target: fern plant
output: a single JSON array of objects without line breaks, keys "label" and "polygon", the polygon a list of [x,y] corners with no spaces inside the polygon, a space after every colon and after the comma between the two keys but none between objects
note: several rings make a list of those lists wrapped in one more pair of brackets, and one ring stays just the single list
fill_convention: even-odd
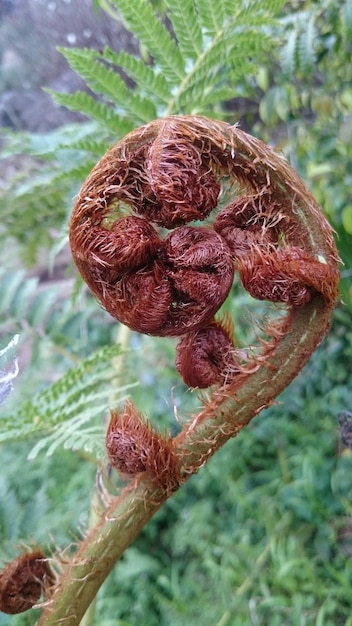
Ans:
[{"label": "fern plant", "polygon": [[[50,92],[57,103],[87,115],[93,122],[82,127],[78,137],[73,126],[65,136],[53,135],[48,149],[28,138],[27,153],[40,158],[44,164],[31,183],[42,202],[42,219],[51,209],[50,198],[62,199],[61,225],[67,206],[61,191],[55,195],[64,183],[64,196],[70,192],[109,144],[141,124],[147,124],[156,118],[178,114],[202,115],[224,119],[228,116],[222,103],[242,94],[263,55],[273,50],[272,31],[275,17],[285,3],[281,0],[258,0],[252,3],[219,0],[216,5],[208,0],[166,0],[166,15],[157,15],[148,0],[118,0],[107,3],[111,12],[117,12],[140,42],[142,55],[138,58],[123,52],[117,53],[108,47],[101,52],[84,49],[60,49],[72,68],[82,76],[92,93],[61,94]],[[200,414],[200,443],[194,439],[198,417],[178,438],[176,444],[158,434],[138,416],[131,404],[126,404],[123,426],[115,437],[148,471],[158,471],[158,483],[148,474],[146,480],[136,478],[112,504],[82,545],[55,592],[54,602],[44,613],[40,623],[53,624],[60,620],[73,625],[78,623],[108,572],[138,531],[172,492],[192,473],[196,472],[210,455],[262,408],[259,391],[248,405],[242,404],[243,416],[230,429],[226,420],[234,408],[234,398],[218,395]],[[101,418],[111,398],[111,385],[114,401],[123,399],[130,386],[115,381],[114,358],[122,356],[113,348],[105,348],[87,358],[14,414],[3,419],[2,442],[30,436],[41,437],[32,452],[32,457],[45,448],[51,454],[59,446],[87,449],[98,456],[101,449]],[[289,365],[284,385],[297,373],[296,357],[302,363],[321,337],[320,319],[325,329],[335,294],[336,271],[334,267],[329,275],[324,277],[324,293],[299,313],[288,318],[286,329],[295,346],[294,355],[289,354],[289,339],[278,348],[281,329],[277,328],[260,365],[273,356],[272,368],[276,369],[283,358]],[[256,165],[263,158],[281,191],[290,177],[279,158],[275,159],[249,140],[238,139],[244,169],[252,154],[257,154]],[[235,143],[228,139],[227,130],[214,123],[218,163],[235,155]],[[313,228],[312,245],[321,252],[316,270],[335,261],[330,238],[327,245],[319,230]],[[28,193],[28,186],[21,181],[15,193],[16,205],[9,231],[15,237],[16,212]],[[307,207],[303,200],[297,211],[300,228],[306,229]],[[301,328],[305,323],[313,325],[309,348],[302,349],[306,335],[301,335]],[[127,441],[132,421],[143,442]],[[299,264],[308,258],[293,255],[289,260],[303,275],[305,271]],[[294,178],[292,185],[299,197],[305,193]],[[255,379],[257,385],[265,383],[267,374],[258,373]],[[156,460],[151,459],[145,443],[157,452]],[[99,576],[88,567],[91,562],[98,563]],[[242,365],[241,379],[247,384],[247,372]],[[217,414],[221,402],[226,402],[225,412]],[[113,416],[113,426],[119,423],[119,414]],[[263,399],[264,405],[273,399],[266,395]],[[296,234],[300,230],[295,224],[291,231]],[[319,305],[323,310],[322,319],[318,317]],[[23,303],[32,311],[23,293]],[[245,391],[237,396],[244,402]],[[276,381],[276,392],[283,387]],[[309,276],[315,290],[317,282]],[[215,322],[211,330],[220,331]],[[253,371],[259,371],[259,359]]]},{"label": "fern plant", "polygon": [[38,240],[46,247],[52,246],[52,238],[46,226],[50,222],[51,228],[60,230],[67,217],[72,198],[77,191],[81,182],[107,147],[138,125],[164,115],[175,113],[196,113],[224,119],[230,116],[223,103],[251,91],[256,68],[275,46],[273,30],[275,18],[284,4],[284,0],[262,0],[249,3],[221,0],[214,5],[208,0],[194,0],[170,1],[165,4],[166,13],[158,14],[149,0],[124,1],[103,3],[110,13],[123,20],[140,42],[141,54],[138,58],[125,52],[117,53],[107,46],[102,52],[88,49],[62,48],[62,52],[73,69],[81,75],[90,89],[90,93],[80,91],[74,94],[50,92],[57,104],[86,115],[90,122],[70,125],[66,128],[43,135],[7,134],[7,144],[1,155],[3,159],[15,154],[26,154],[24,169],[16,177],[6,181],[0,190],[3,228],[0,232],[0,241],[11,235],[19,244],[19,251],[25,264],[33,264],[39,259]]},{"label": "fern plant", "polygon": [[[92,90],[102,96],[105,106],[79,92],[74,95],[51,93],[58,103],[84,112],[91,117],[99,117],[103,109],[106,119],[113,115],[115,126],[120,135],[125,134],[128,124],[135,126],[161,116],[184,113],[211,115],[216,111],[217,116],[221,115],[221,103],[242,94],[239,86],[245,84],[247,79],[254,74],[261,56],[272,48],[270,27],[274,24],[273,17],[284,4],[282,0],[266,0],[247,4],[221,1],[216,4],[202,0],[166,0],[166,13],[171,25],[170,30],[166,27],[161,16],[157,17],[149,0],[138,0],[132,3],[124,0],[109,3],[116,8],[127,26],[137,38],[143,48],[143,57],[137,58],[125,52],[115,53],[107,46],[103,52],[78,49],[60,49],[73,69],[81,75]],[[130,88],[115,70],[119,67],[139,88]]]}]

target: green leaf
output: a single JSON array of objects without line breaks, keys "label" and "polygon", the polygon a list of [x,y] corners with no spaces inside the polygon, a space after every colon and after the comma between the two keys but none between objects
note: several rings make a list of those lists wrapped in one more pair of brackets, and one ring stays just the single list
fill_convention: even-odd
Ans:
[{"label": "green leaf", "polygon": [[104,59],[122,68],[138,85],[138,89],[143,90],[153,99],[157,98],[163,102],[168,103],[170,96],[170,86],[162,73],[158,72],[156,68],[146,64],[143,60],[135,57],[123,51],[117,53],[106,47],[103,54]]},{"label": "green leaf", "polygon": [[296,29],[292,29],[288,35],[287,40],[285,44],[281,49],[280,58],[281,56],[281,63],[284,74],[292,76],[296,68],[297,64],[297,55],[298,37],[298,33]]},{"label": "green leaf", "polygon": [[86,82],[91,89],[106,97],[109,101],[118,106],[120,110],[134,115],[137,120],[142,123],[150,121],[156,117],[156,111],[154,106],[151,101],[139,96],[138,93],[128,88],[126,84],[116,71],[106,67],[102,62],[96,60],[96,51],[76,48],[57,48],[66,58],[70,65]]},{"label": "green leaf", "polygon": [[213,1],[215,0],[197,0],[196,5],[197,13],[202,27],[210,37],[214,37],[223,28],[224,20],[228,8],[223,0]]},{"label": "green leaf", "polygon": [[[118,345],[102,347],[78,364],[79,365],[69,370],[57,381],[42,392],[35,395],[32,400],[24,403],[17,413],[0,418],[0,442],[11,441],[40,436],[40,440],[31,452],[30,458],[34,458],[40,450],[49,446],[48,451],[50,455],[59,445],[68,448],[82,448],[97,451],[101,445],[104,412],[107,410],[113,386],[114,398],[114,403],[125,398],[127,393],[137,383],[131,383],[124,385],[119,385],[113,365],[113,359],[122,354]],[[87,428],[85,424],[97,420]]]},{"label": "green leaf", "polygon": [[2,270],[0,276],[0,292],[1,296],[0,303],[0,311],[5,319],[11,308],[13,300],[15,296],[18,292],[19,287],[23,283],[25,276],[25,270],[20,270],[16,272],[5,272],[5,270]]},{"label": "green leaf", "polygon": [[203,37],[197,13],[195,9],[193,0],[166,0],[166,4],[168,9],[168,14],[172,22],[173,29],[177,38],[179,48],[185,61],[188,59],[196,60],[203,50]]},{"label": "green leaf", "polygon": [[[73,94],[60,93],[49,89],[44,90],[50,94],[54,101],[61,106],[64,106],[73,111],[77,111],[86,116],[97,121],[109,131],[118,137],[125,136],[132,128],[132,123],[125,118],[121,117],[115,112],[113,107],[106,104],[94,98],[85,92],[78,91]],[[72,143],[68,144],[72,148]]]},{"label": "green leaf", "polygon": [[[203,100],[203,94],[208,95],[210,91],[216,91],[227,85],[236,84],[235,78],[240,78],[249,73],[252,64],[251,59],[257,59],[267,47],[268,41],[264,34],[255,36],[250,32],[230,34],[225,30],[217,36],[199,58],[180,86],[174,97],[174,107],[180,106],[188,112],[190,106],[198,103],[202,108]],[[224,50],[228,51],[226,61],[224,57]]]},{"label": "green leaf", "polygon": [[315,19],[314,15],[310,15],[305,23],[298,41],[298,51],[299,65],[302,70],[307,73],[312,73],[316,59],[316,55],[314,46],[316,37]]},{"label": "green leaf", "polygon": [[141,44],[143,44],[156,63],[161,69],[166,78],[173,84],[177,84],[180,79],[182,80],[184,73],[184,62],[179,49],[168,31],[160,19],[155,16],[151,3],[147,0],[113,0],[112,4],[116,5],[124,20],[127,26],[137,38]]}]

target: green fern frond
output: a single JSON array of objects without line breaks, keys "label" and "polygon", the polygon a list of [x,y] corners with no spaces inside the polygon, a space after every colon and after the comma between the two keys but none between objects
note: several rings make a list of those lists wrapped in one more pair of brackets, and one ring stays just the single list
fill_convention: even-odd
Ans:
[{"label": "green fern frond", "polygon": [[[9,325],[8,320],[11,320],[14,327],[14,331],[28,331],[37,328],[44,332],[48,323],[52,321],[53,305],[59,301],[60,293],[57,285],[47,285],[44,290],[39,290],[39,281],[38,277],[27,277],[25,270],[9,271],[7,272],[3,269],[0,274],[0,317],[3,321],[0,325],[0,332],[4,332]],[[60,306],[62,310],[61,301]]]},{"label": "green fern frond", "polygon": [[37,159],[45,161],[54,161],[61,145],[69,146],[73,142],[83,138],[94,134],[97,130],[97,125],[93,122],[87,122],[86,124],[78,123],[73,123],[52,131],[43,134],[37,133],[22,132],[7,130],[6,135],[6,144],[1,148],[0,159],[5,159],[17,154],[33,156]]},{"label": "green fern frond", "polygon": [[126,84],[116,71],[107,67],[101,62],[96,60],[96,52],[93,50],[74,48],[59,48],[59,50],[65,57],[72,68],[81,75],[91,89],[107,98],[111,102],[121,110],[133,115],[136,121],[144,123],[150,121],[156,117],[156,112],[155,107],[151,101],[138,95],[138,93],[128,88]]},{"label": "green fern frond", "polygon": [[112,2],[118,9],[123,19],[127,26],[149,53],[160,68],[165,76],[171,84],[177,84],[183,78],[185,70],[184,63],[181,53],[174,40],[160,19],[154,13],[151,3],[147,0],[112,0]]},{"label": "green fern frond", "polygon": [[57,104],[68,108],[73,111],[77,111],[91,119],[94,119],[116,137],[121,137],[128,133],[133,127],[132,123],[125,117],[123,118],[114,111],[113,107],[97,100],[85,92],[78,91],[73,94],[60,93],[49,89],[44,90],[50,95]]},{"label": "green fern frond", "polygon": [[166,0],[166,4],[169,11],[169,15],[177,40],[179,48],[185,62],[189,59],[196,60],[203,50],[203,35],[197,13],[195,9],[193,0]]},{"label": "green fern frond", "polygon": [[[85,153],[84,158],[87,158],[88,153],[94,160],[99,159],[107,150],[111,145],[111,141],[96,139],[93,136],[92,138],[80,139],[69,144],[70,145],[64,144],[60,145],[60,149],[64,149],[75,150]],[[73,178],[79,168],[75,167],[72,172]]]},{"label": "green fern frond", "polygon": [[315,48],[314,48],[316,36],[315,20],[314,15],[309,15],[307,20],[302,28],[302,31],[298,40],[298,55],[299,67],[306,73],[310,73],[313,71],[316,58]]},{"label": "green fern frond", "polygon": [[[203,93],[207,94],[211,90],[215,92],[225,84],[229,86],[233,83],[234,75],[236,71],[239,78],[251,70],[251,59],[255,59],[268,48],[268,40],[264,33],[254,34],[250,32],[240,33],[230,36],[227,31],[222,31],[209,45],[197,61],[192,69],[186,76],[176,93],[169,107],[169,112],[175,112],[171,109],[180,106],[186,112],[198,102],[203,107]],[[227,49],[227,62],[224,66],[224,49]]]},{"label": "green fern frond", "polygon": [[[102,421],[104,414],[108,407],[110,396],[113,388],[115,401],[124,399],[129,390],[137,384],[132,382],[126,385],[119,385],[112,363],[113,359],[122,354],[120,349],[117,345],[100,348],[89,357],[80,362],[78,366],[69,370],[57,381],[44,391],[38,394],[30,401],[23,404],[17,413],[1,418],[0,442],[11,441],[32,437],[41,437],[30,455],[32,459],[39,451],[49,445],[48,453],[52,453],[58,446],[82,448],[96,451],[102,448],[99,439],[103,431]],[[84,426],[95,419],[100,420],[85,430]]]},{"label": "green fern frond", "polygon": [[224,23],[225,15],[232,15],[234,2],[232,5],[231,13],[228,12],[225,1],[221,0],[214,2],[214,0],[197,0],[196,6],[197,8],[197,12],[201,26],[208,36],[214,37],[222,30]]},{"label": "green fern frond", "polygon": [[[251,2],[242,2],[237,4],[235,12],[237,20],[241,15],[251,17],[258,15],[264,16],[268,19],[272,19],[274,15],[277,15],[280,10],[284,7],[288,0],[251,0]],[[234,12],[234,3],[229,0],[227,4],[227,9],[230,14]]]},{"label": "green fern frond", "polygon": [[[23,270],[9,271],[1,270],[0,275],[0,334],[19,334],[21,345],[26,346],[26,352],[31,358],[31,363],[36,363],[36,370],[43,380],[51,376],[42,360],[50,349],[52,367],[57,368],[67,367],[67,361],[75,362],[79,353],[87,354],[84,338],[85,329],[92,326],[100,315],[100,311],[95,302],[92,298],[87,299],[84,306],[77,308],[69,296],[71,285],[66,281],[41,284],[38,277],[29,277]],[[72,352],[72,338],[75,338],[75,352]],[[28,349],[28,340],[30,340],[30,353]]]},{"label": "green fern frond", "polygon": [[315,21],[316,17],[313,12],[305,11],[301,11],[292,17],[290,16],[287,21],[287,41],[282,47],[280,55],[282,67],[285,74],[292,75],[300,69],[306,73],[312,73],[316,59],[315,45],[316,33]]},{"label": "green fern frond", "polygon": [[[73,183],[77,183],[77,191],[82,181],[89,173],[96,163],[96,157],[93,152],[93,155],[87,155],[81,164],[73,164],[66,168],[64,168],[53,175],[51,179],[51,183],[55,188],[60,184],[64,184],[66,180],[71,180],[71,186]],[[99,156],[100,158],[102,153],[100,153]]]},{"label": "green fern frond", "polygon": [[146,64],[142,59],[135,57],[124,51],[116,52],[112,51],[109,47],[105,47],[103,55],[103,58],[117,66],[119,66],[126,72],[129,77],[137,83],[139,90],[144,91],[154,100],[155,98],[160,102],[168,103],[170,96],[170,86],[165,77],[161,72],[157,72],[156,68]]},{"label": "green fern frond", "polygon": [[297,64],[297,55],[298,37],[298,33],[296,29],[294,29],[288,34],[286,43],[282,46],[280,54],[281,64],[283,72],[289,76],[292,76],[296,68]]}]

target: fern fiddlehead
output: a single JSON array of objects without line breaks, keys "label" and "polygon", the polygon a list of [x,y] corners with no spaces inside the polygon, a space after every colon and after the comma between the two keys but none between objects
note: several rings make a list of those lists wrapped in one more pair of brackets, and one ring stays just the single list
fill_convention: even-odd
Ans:
[{"label": "fern fiddlehead", "polygon": [[[337,259],[331,236],[325,243],[325,249],[313,245],[310,230],[300,217],[299,187],[288,171],[280,176],[277,165],[269,162],[274,156],[259,143],[255,144],[236,128],[199,117],[169,117],[135,130],[103,157],[84,184],[72,215],[70,237],[72,252],[82,276],[110,313],[133,330],[154,335],[183,337],[178,346],[178,371],[191,370],[195,352],[200,353],[202,340],[224,345],[222,349],[205,348],[201,360],[203,366],[212,368],[213,376],[186,376],[186,382],[192,386],[205,387],[220,381],[222,369],[228,384],[232,374],[244,370],[227,334],[213,318],[226,298],[233,282],[234,270],[238,271],[244,287],[253,297],[299,307],[305,304],[316,294],[321,294],[327,305],[332,305],[336,297],[337,269],[331,262]],[[212,220],[212,215],[223,192],[226,178],[227,195],[233,196]],[[262,154],[250,159],[256,148],[266,152],[267,168]],[[189,226],[194,220],[207,221],[206,226]],[[162,238],[157,227],[172,231]],[[326,223],[315,208],[321,227]]]},{"label": "fern fiddlehead", "polygon": [[29,552],[25,552],[13,561],[8,563],[0,575],[0,611],[9,614],[16,614],[27,610],[32,607],[38,602],[42,595],[46,595],[51,587],[54,583],[55,577],[47,558],[39,548]]},{"label": "fern fiddlehead", "polygon": [[[130,403],[113,413],[105,444],[112,464],[132,479],[106,509],[96,527],[90,530],[58,582],[38,624],[49,626],[62,622],[70,626],[77,625],[114,564],[163,502],[208,460],[213,453],[264,408],[292,381],[325,335],[337,296],[338,260],[331,229],[308,190],[287,163],[268,146],[228,124],[198,117],[178,116],[153,122],[130,133],[97,164],[80,191],[71,219],[70,238],[74,260],[90,288],[112,315],[133,329],[155,335],[180,336],[175,365],[189,386],[211,388],[202,408],[174,439],[159,436]],[[234,272],[238,272],[244,287],[256,298],[277,302],[286,307],[285,317],[267,323],[266,339],[254,354],[234,346],[232,322],[213,318],[230,290]],[[215,200],[223,204],[216,214]]]}]

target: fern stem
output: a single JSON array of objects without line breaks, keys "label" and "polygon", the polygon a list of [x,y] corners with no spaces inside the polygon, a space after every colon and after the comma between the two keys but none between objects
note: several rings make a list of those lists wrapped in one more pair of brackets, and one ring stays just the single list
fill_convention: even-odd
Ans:
[{"label": "fern stem", "polygon": [[[327,271],[321,295],[315,289],[310,300],[300,307],[291,306],[279,327],[273,326],[273,340],[264,351],[258,369],[244,369],[221,387],[216,388],[209,400],[204,402],[204,407],[173,440],[173,452],[176,457],[178,483],[176,489],[201,468],[215,452],[265,408],[271,405],[276,397],[298,374],[326,333],[335,301],[338,276],[337,265],[337,254],[330,229],[309,192],[283,159],[261,143],[240,131],[226,126],[224,136],[220,133],[219,145],[235,148],[236,155],[235,166],[242,164],[241,176],[244,171],[252,172],[252,186],[268,188],[275,192],[295,224],[288,240],[291,244],[294,234]],[[106,578],[127,547],[132,543],[144,526],[171,494],[167,487],[153,480],[153,474],[141,471],[113,500],[95,527],[91,529],[67,567],[43,613],[38,626],[53,626],[62,623],[66,626],[77,626]],[[218,123],[206,121],[206,128],[216,130],[220,128]],[[121,329],[122,341],[127,341],[128,332]],[[121,374],[122,360],[118,360],[117,369]],[[228,137],[236,136],[236,144]],[[195,120],[202,127],[205,121]],[[257,177],[253,179],[253,166]]]},{"label": "fern stem", "polygon": [[[94,528],[98,524],[100,520],[101,512],[99,514],[99,509],[101,508],[101,504],[96,487],[93,492],[90,505],[90,509],[88,523],[88,528]],[[83,617],[81,622],[81,626],[94,626],[96,606],[97,596],[95,596]]]},{"label": "fern stem", "polygon": [[[180,467],[184,480],[198,471],[211,455],[248,422],[265,406],[270,405],[274,398],[294,377],[303,366],[326,332],[331,313],[331,307],[326,305],[321,297],[317,296],[301,309],[297,309],[289,316],[286,336],[278,345],[264,367],[246,380],[233,396],[228,398],[217,407],[207,408],[175,439],[176,451],[180,460]],[[144,526],[170,495],[156,487],[150,477],[141,474],[126,487],[103,514],[99,522],[89,533],[66,570],[37,626],[53,626],[62,623],[66,626],[77,626],[105,579],[128,546],[132,543]],[[280,377],[272,373],[281,369]],[[282,364],[286,364],[284,374],[281,368]]]},{"label": "fern stem", "polygon": [[[124,367],[126,356],[126,352],[130,343],[131,331],[127,326],[120,324],[117,336],[116,343],[120,346],[122,353],[112,359],[112,363],[116,378],[118,382],[117,388],[121,383],[121,379]],[[96,488],[95,487],[91,500],[88,524],[88,528],[94,528],[99,523],[101,515],[99,511],[101,508],[101,502]],[[83,617],[81,622],[81,626],[93,626],[95,619],[96,603],[97,597],[95,596]],[[109,405],[113,405],[115,398],[114,389],[112,389],[109,401]]]}]

